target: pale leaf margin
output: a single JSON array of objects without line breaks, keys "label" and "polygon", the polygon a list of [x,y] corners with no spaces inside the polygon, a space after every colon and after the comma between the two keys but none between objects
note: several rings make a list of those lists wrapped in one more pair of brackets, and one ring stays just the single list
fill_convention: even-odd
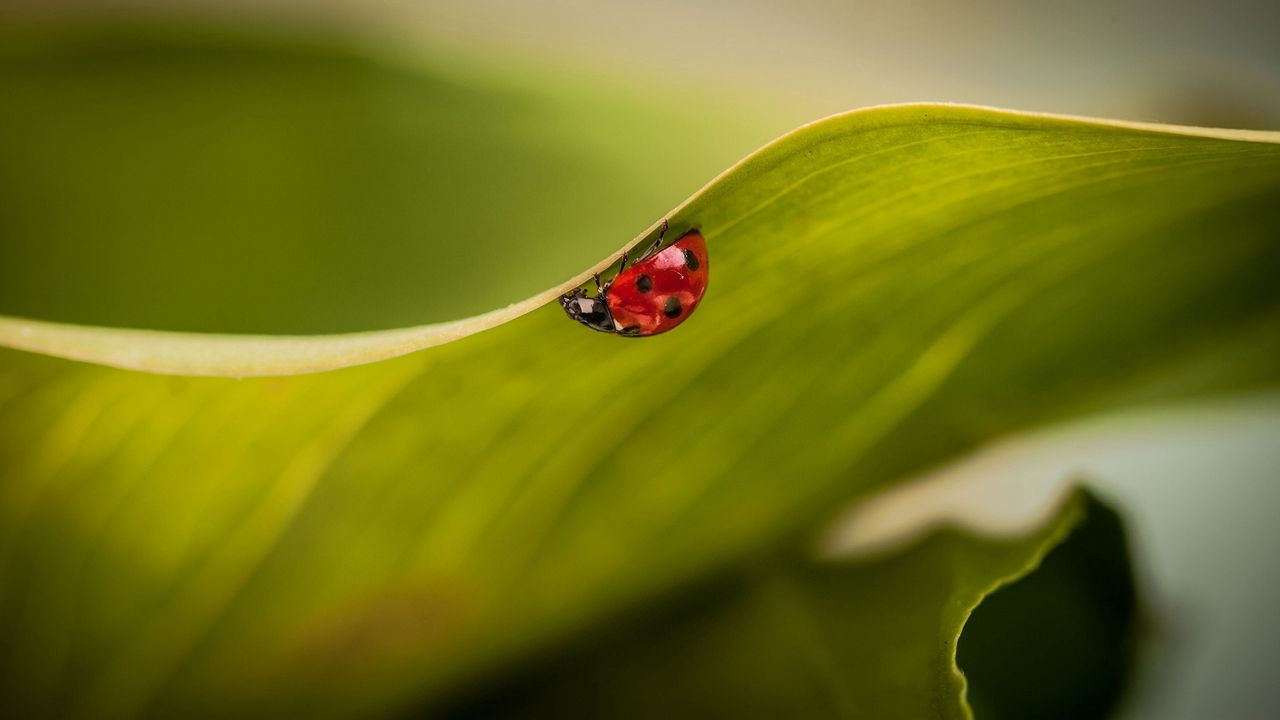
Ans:
[{"label": "pale leaf margin", "polygon": [[[658,230],[659,220],[616,252],[563,283],[507,307],[455,321],[379,331],[321,335],[246,335],[179,332],[78,325],[0,315],[0,346],[125,369],[175,375],[237,377],[274,376],[320,372],[384,360],[464,338],[523,316],[587,281],[591,275],[609,268],[627,248],[639,244]],[[940,103],[909,103],[866,107],[829,116],[801,126],[773,140],[734,164],[667,214],[668,219],[675,216],[746,163],[823,125],[861,117],[904,115],[926,123],[930,112],[995,114],[1013,119],[1049,121],[1196,137],[1280,144],[1280,132],[1205,128],[1017,111],[975,105]]]}]

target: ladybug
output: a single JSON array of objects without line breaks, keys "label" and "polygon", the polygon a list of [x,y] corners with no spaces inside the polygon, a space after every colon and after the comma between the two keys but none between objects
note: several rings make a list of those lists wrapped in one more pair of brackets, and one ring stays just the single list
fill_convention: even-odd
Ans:
[{"label": "ladybug", "polygon": [[669,246],[662,249],[662,242],[668,226],[664,220],[660,233],[651,247],[628,267],[627,254],[623,254],[620,269],[613,279],[601,286],[599,276],[595,276],[596,296],[592,298],[585,289],[579,288],[560,297],[559,302],[569,317],[597,331],[631,337],[653,336],[670,330],[682,323],[697,307],[706,291],[708,279],[708,258],[705,240],[698,230],[690,230]]}]

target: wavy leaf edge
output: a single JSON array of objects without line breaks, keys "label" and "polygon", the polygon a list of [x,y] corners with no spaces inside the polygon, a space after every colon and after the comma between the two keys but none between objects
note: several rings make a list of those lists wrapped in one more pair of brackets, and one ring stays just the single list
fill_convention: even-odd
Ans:
[{"label": "wavy leaf edge", "polygon": [[0,346],[72,360],[156,374],[242,378],[316,373],[380,361],[459,340],[511,321],[536,310],[615,264],[624,251],[645,241],[661,226],[751,161],[824,126],[847,120],[901,117],[903,122],[930,122],[930,112],[1021,120],[1034,120],[1202,138],[1280,144],[1280,131],[1223,129],[1013,110],[972,104],[927,102],[875,105],[841,112],[806,123],[772,140],[730,166],[618,250],[564,282],[504,308],[452,321],[378,331],[317,335],[255,335],[203,333],[92,326],[0,315]]}]

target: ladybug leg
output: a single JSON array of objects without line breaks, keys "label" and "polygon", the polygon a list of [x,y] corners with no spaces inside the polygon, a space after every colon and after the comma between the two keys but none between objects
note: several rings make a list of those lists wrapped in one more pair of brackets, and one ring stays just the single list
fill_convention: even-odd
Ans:
[{"label": "ladybug leg", "polygon": [[593,276],[594,283],[597,291],[597,296],[603,295],[604,289],[601,284],[600,280],[599,273],[595,273]]},{"label": "ladybug leg", "polygon": [[621,261],[617,273],[608,281],[601,288],[597,282],[598,291],[601,296],[608,291],[612,284],[614,279],[624,271],[627,267],[629,258],[627,252],[624,252],[621,257]]},{"label": "ladybug leg", "polygon": [[661,248],[665,235],[668,230],[668,221],[664,218],[662,222],[657,236],[654,241],[645,251],[640,259],[645,259],[655,254]]},{"label": "ladybug leg", "polygon": [[[664,218],[660,227],[659,233],[653,244],[637,259],[637,262],[646,259],[654,254],[659,249],[668,230],[668,221]],[[594,276],[596,281],[597,291],[601,295],[608,291],[614,279],[619,275],[627,268],[629,261],[629,251],[622,254],[618,272],[607,282],[601,287],[598,274]]]},{"label": "ladybug leg", "polygon": [[661,245],[666,234],[669,228],[668,220],[664,217],[658,235],[654,243],[654,250]]}]

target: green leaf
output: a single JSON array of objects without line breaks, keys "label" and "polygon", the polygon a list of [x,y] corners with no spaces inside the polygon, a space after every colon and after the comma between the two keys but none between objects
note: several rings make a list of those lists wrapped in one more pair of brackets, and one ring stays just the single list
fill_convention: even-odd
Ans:
[{"label": "green leaf", "polygon": [[984,718],[1074,718],[1111,716],[1120,701],[1136,661],[1141,626],[1127,539],[1121,518],[1095,498],[1090,498],[1086,517],[1063,544],[1055,548],[1030,575],[984,599],[967,621],[957,649],[957,661],[968,679],[967,698],[976,716]]},{"label": "green leaf", "polygon": [[[609,266],[623,248],[584,271],[584,246],[604,251],[619,208],[636,207],[637,190],[617,180],[670,179],[668,174],[636,172],[652,161],[652,139],[609,145],[632,151],[589,154],[593,127],[604,124],[629,134],[656,124],[679,129],[678,155],[687,167],[731,145],[725,136],[708,141],[706,125],[562,89],[551,95],[494,88],[495,80],[448,81],[302,45],[267,46],[201,35],[176,43],[146,35],[122,46],[114,35],[32,55],[23,43],[0,69],[0,89],[11,98],[0,160],[0,193],[14,210],[0,218],[0,234],[16,239],[12,261],[0,268],[0,310],[27,318],[0,316],[0,344],[128,368],[179,374],[243,376],[312,372],[374,361],[458,339],[526,314]],[[867,264],[922,250],[910,241],[920,233],[1000,234],[1030,217],[1042,234],[1059,222],[1060,243],[1079,233],[1155,235],[1167,224],[1272,190],[1279,133],[1216,130],[1068,118],[953,106],[918,105],[859,110],[811,124],[775,140],[733,167],[669,213],[678,231],[694,225],[711,234],[718,251],[762,257],[814,234],[837,244],[848,237],[883,237]],[[1186,196],[1185,207],[1158,212],[1105,213],[1112,189]],[[429,324],[378,332],[276,337],[263,334],[337,328],[362,330],[412,320]],[[108,330],[46,321],[69,320],[133,328],[199,330],[203,333]],[[810,243],[810,255],[848,253],[856,246],[845,242],[834,250]],[[953,262],[978,263],[989,247],[974,246]],[[1082,250],[1073,262],[1082,267],[1102,260]],[[845,280],[831,269],[808,282]],[[658,227],[654,223],[630,244],[646,243]],[[840,226],[814,227],[825,218],[842,218]],[[1020,260],[1035,264],[1033,242]],[[1212,189],[1223,171],[1233,182]],[[271,173],[270,188],[256,176]]]},{"label": "green leaf", "polygon": [[[366,171],[363,191],[332,177],[344,163],[322,163],[309,199],[273,204],[218,184],[276,145],[198,103],[184,107],[177,139],[216,138],[200,169],[211,179],[156,202],[126,198],[129,187],[162,188],[172,175],[141,162],[116,178],[110,164],[41,122],[120,117],[93,127],[99,152],[169,159],[189,142],[156,148],[167,122],[138,133],[122,108],[183,94],[269,77],[284,63],[319,87],[357,71],[434,110],[443,91],[410,72],[314,51],[257,51],[206,41],[104,53],[72,43],[5,63],[4,88],[26,93],[0,110],[25,143],[0,152],[6,278],[34,276],[0,306],[43,318],[0,323],[0,343],[77,358],[170,372],[246,375],[315,370],[371,360],[466,335],[428,352],[324,374],[243,380],[152,376],[8,350],[0,352],[0,690],[0,703],[25,715],[367,714],[438,702],[637,608],[796,545],[838,507],[1011,431],[1151,400],[1272,385],[1279,370],[1280,146],[1268,135],[1146,127],[949,106],[904,106],[853,112],[804,127],[754,153],[669,214],[673,234],[698,226],[709,240],[712,282],[705,303],[676,333],[633,341],[590,333],[539,303],[563,284],[504,314],[474,316],[452,335],[433,323],[506,304],[566,277],[584,278],[581,240],[627,190],[591,195],[608,172],[481,175],[467,195],[467,218],[533,217],[522,191],[552,193],[560,209],[533,255],[553,253],[524,287],[523,261],[494,251],[492,228],[459,225],[412,238],[442,276],[484,268],[492,295],[470,274],[460,299],[396,308],[432,325],[395,334],[288,338],[124,333],[88,322],[171,330],[294,332],[388,327],[375,310],[331,322],[322,316],[352,295],[333,282],[260,326],[249,315],[271,312],[271,272],[240,286],[235,268],[254,274],[251,247],[300,249],[313,230],[340,252],[306,283],[398,242],[418,217],[402,199],[399,232],[358,232],[386,208],[356,199],[398,196],[417,183]],[[378,109],[375,96],[329,98],[329,110],[351,101],[378,122],[339,124],[348,143],[374,143],[407,106]],[[203,222],[252,236],[227,265],[181,248]],[[511,143],[573,154],[575,144],[546,121]],[[430,179],[432,136],[405,130],[420,151],[403,156],[403,173]],[[457,105],[453,125],[477,128],[501,115],[484,99]],[[449,135],[448,154],[490,153],[488,133]],[[295,124],[315,107],[284,90],[260,107],[291,106]],[[117,305],[120,285],[163,275],[163,283]],[[634,106],[602,92],[589,105],[608,115]],[[100,273],[58,271],[83,251]],[[188,308],[235,308],[184,324]],[[144,77],[120,106],[117,80]],[[428,184],[413,198],[449,210]],[[322,207],[328,235],[302,215]],[[263,236],[243,220],[274,217]],[[613,219],[607,247],[620,245],[621,221]],[[486,177],[517,190],[489,194]],[[183,315],[145,307],[172,301]],[[204,279],[183,293],[184,272]]]}]

